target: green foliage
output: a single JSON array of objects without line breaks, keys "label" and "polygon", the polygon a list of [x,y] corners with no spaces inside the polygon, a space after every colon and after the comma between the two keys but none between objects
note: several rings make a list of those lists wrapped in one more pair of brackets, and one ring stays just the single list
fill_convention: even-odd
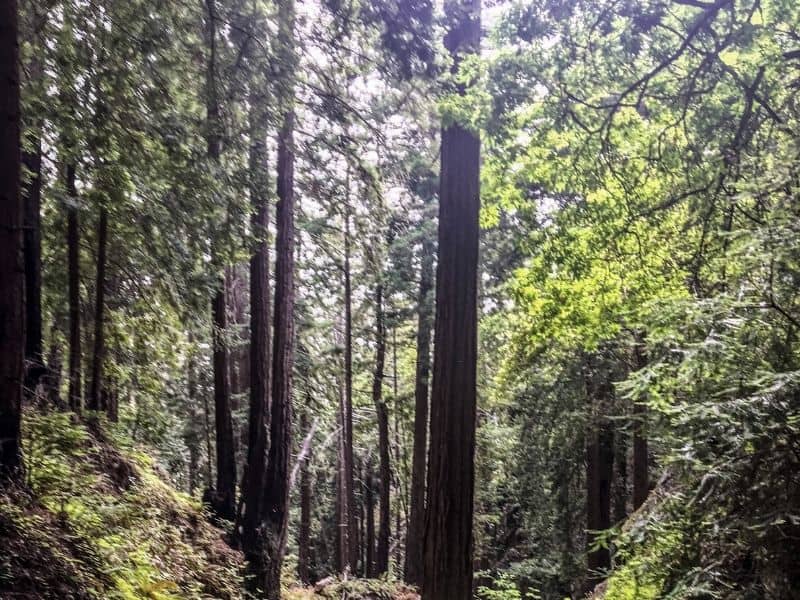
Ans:
[{"label": "green foliage", "polygon": [[[51,569],[62,581],[61,585],[78,590],[89,598],[115,598],[129,600],[176,600],[182,598],[240,598],[240,557],[224,545],[220,531],[208,525],[197,504],[165,483],[153,470],[151,460],[140,453],[121,451],[114,441],[124,439],[120,431],[110,432],[110,425],[100,420],[79,424],[72,413],[40,414],[28,411],[25,421],[25,447],[32,498],[16,505],[3,498],[1,519],[13,522],[14,532],[10,540],[27,538],[25,554],[34,560],[45,550],[53,553],[53,564],[30,564],[31,569]],[[11,586],[22,577],[21,567],[12,565],[0,580],[7,580]],[[37,591],[38,597],[60,597],[46,580]]]}]

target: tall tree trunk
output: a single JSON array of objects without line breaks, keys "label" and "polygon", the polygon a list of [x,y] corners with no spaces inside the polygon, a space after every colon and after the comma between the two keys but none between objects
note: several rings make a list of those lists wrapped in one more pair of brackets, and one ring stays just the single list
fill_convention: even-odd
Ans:
[{"label": "tall tree trunk", "polygon": [[295,258],[294,203],[294,69],[296,64],[294,45],[294,0],[278,0],[279,81],[278,104],[283,116],[278,138],[276,243],[274,334],[272,382],[272,395],[270,411],[270,440],[265,481],[264,516],[264,531],[268,565],[265,575],[264,591],[268,600],[279,600],[281,589],[281,569],[287,540],[290,482],[289,462],[291,453],[292,413],[291,395],[294,358],[294,262]]},{"label": "tall tree trunk", "polygon": [[345,372],[345,439],[344,450],[347,504],[348,550],[348,560],[350,567],[354,572],[357,567],[358,555],[358,547],[356,531],[353,444],[353,398],[352,345],[352,302],[350,252],[351,243],[350,236],[350,212],[349,199],[345,202],[344,235],[344,292],[345,326],[345,346],[344,350]]},{"label": "tall tree trunk", "polygon": [[428,400],[430,365],[430,343],[432,323],[432,298],[434,249],[432,240],[426,236],[422,242],[422,252],[417,314],[418,319],[415,388],[415,406],[410,508],[410,516],[406,544],[405,567],[405,582],[417,586],[422,584],[425,501],[425,482],[428,418]]},{"label": "tall tree trunk", "polygon": [[101,409],[101,400],[104,354],[105,356],[104,329],[103,324],[104,320],[105,302],[106,263],[108,214],[106,207],[101,207],[98,226],[98,250],[96,284],[96,295],[94,333],[94,348],[92,362],[92,379],[88,408],[95,411]]},{"label": "tall tree trunk", "polygon": [[[633,435],[633,510],[638,509],[645,501],[649,493],[648,440],[645,431],[645,424],[647,417],[646,405],[637,401],[634,406],[634,415],[635,419]],[[644,346],[644,340],[640,337],[636,342],[634,348],[634,365],[637,370],[645,367],[647,363],[647,358]]]},{"label": "tall tree trunk", "polygon": [[268,444],[270,377],[270,309],[268,232],[269,222],[269,204],[266,141],[266,120],[259,103],[254,97],[250,117],[250,194],[253,211],[252,226],[255,243],[250,262],[250,383],[248,445],[246,473],[243,483],[244,511],[242,526],[242,545],[253,575],[263,572],[265,567],[263,546],[257,533],[263,518],[262,503]]},{"label": "tall tree trunk", "polygon": [[75,181],[76,173],[74,164],[70,162],[66,165],[65,174],[68,199],[67,208],[67,239],[68,273],[69,336],[69,371],[68,394],[70,410],[80,413],[82,406],[81,360],[80,301],[79,242],[78,203]]},{"label": "tall tree trunk", "polygon": [[[467,600],[472,597],[472,579],[474,468],[476,413],[477,323],[477,304],[480,186],[479,178],[480,144],[477,133],[456,122],[442,127],[438,242],[439,258],[437,273],[433,381],[431,399],[430,441],[425,522],[424,568],[422,594],[423,600]],[[478,52],[480,39],[480,0],[448,0],[444,6],[449,21],[444,43],[454,59],[453,69],[457,69],[461,56]]]},{"label": "tall tree trunk", "polygon": [[376,410],[378,426],[379,452],[379,473],[380,479],[379,486],[379,521],[377,550],[375,560],[375,574],[379,575],[388,572],[389,556],[390,528],[390,489],[391,479],[388,414],[387,407],[382,395],[382,387],[384,374],[386,347],[386,332],[383,305],[383,283],[377,283],[375,293],[376,341],[376,351],[375,368],[373,378],[372,397]]},{"label": "tall tree trunk", "polygon": [[[289,490],[289,460],[291,452],[291,389],[293,362],[294,245],[293,142],[293,113],[287,113],[279,136],[278,151],[278,201],[276,215],[277,227],[276,250],[276,271],[272,395],[270,423],[270,441],[265,482],[265,537],[268,562],[264,591],[269,600],[278,600],[280,593],[280,571],[287,538]],[[281,11],[294,10],[290,0],[282,0]]]},{"label": "tall tree trunk", "polygon": [[604,547],[595,548],[599,532],[609,529],[611,525],[611,492],[613,476],[614,450],[614,437],[613,426],[607,415],[612,395],[612,390],[608,375],[603,368],[598,372],[589,372],[587,386],[590,418],[586,435],[586,459],[587,569],[587,592],[603,579],[603,572],[611,567],[610,550]]},{"label": "tall tree trunk", "polygon": [[20,439],[22,387],[24,371],[25,331],[24,309],[25,295],[25,282],[22,261],[23,239],[22,233],[23,209],[20,193],[21,157],[20,128],[20,93],[17,1],[8,0],[0,5],[0,124],[0,194],[0,296],[0,481],[20,479],[22,472],[22,457]]},{"label": "tall tree trunk", "polygon": [[[310,567],[310,541],[311,519],[311,476],[309,467],[311,460],[311,450],[309,445],[309,451],[303,458],[300,470],[300,522],[298,540],[298,576],[302,584],[307,585],[311,584]],[[301,431],[307,431],[309,426],[307,412],[303,411],[301,419]]]},{"label": "tall tree trunk", "polygon": [[[217,467],[216,490],[213,506],[217,516],[229,520],[235,519],[235,504],[236,470],[230,395],[229,362],[229,353],[225,339],[227,325],[226,288],[224,275],[221,275],[212,302],[214,395],[217,449]],[[218,164],[222,148],[220,111],[216,76],[217,64],[216,33],[217,20],[216,7],[216,0],[206,0],[206,29],[208,56],[206,83],[207,136],[208,156],[212,163]]]}]

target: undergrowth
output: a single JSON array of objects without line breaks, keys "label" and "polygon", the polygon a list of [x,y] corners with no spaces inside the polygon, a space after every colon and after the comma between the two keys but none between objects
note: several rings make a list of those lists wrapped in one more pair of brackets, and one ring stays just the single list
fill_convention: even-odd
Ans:
[{"label": "undergrowth", "polygon": [[41,414],[31,411],[24,418],[24,447],[26,463],[26,485],[0,496],[0,545],[6,550],[0,559],[0,597],[77,599],[166,600],[214,598],[232,599],[241,597],[241,555],[227,546],[221,531],[208,523],[198,502],[168,486],[158,475],[153,461],[104,421],[92,416],[81,422],[71,413]]}]

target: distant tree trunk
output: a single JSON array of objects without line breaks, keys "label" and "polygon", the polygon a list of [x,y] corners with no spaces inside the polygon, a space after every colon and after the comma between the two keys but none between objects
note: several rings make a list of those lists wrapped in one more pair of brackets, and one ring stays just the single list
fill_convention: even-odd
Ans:
[{"label": "distant tree trunk", "polygon": [[345,364],[345,439],[344,450],[347,504],[347,510],[346,514],[348,531],[348,562],[353,572],[357,568],[358,554],[358,546],[356,533],[353,444],[353,440],[352,345],[352,299],[350,263],[350,218],[349,205],[346,201],[345,208],[344,253],[344,282],[345,338],[344,358]]},{"label": "distant tree trunk", "polygon": [[336,541],[337,541],[336,568],[338,572],[346,575],[350,569],[350,553],[348,522],[349,514],[345,455],[346,435],[346,406],[344,386],[339,381],[339,427],[337,461]]},{"label": "distant tree trunk", "polygon": [[41,201],[41,140],[37,130],[33,152],[23,152],[22,161],[29,173],[29,177],[22,187],[24,214],[24,235],[25,309],[25,359],[26,363],[25,378],[25,389],[28,397],[33,397],[40,379],[45,372],[43,357],[41,297],[41,221],[40,217]]},{"label": "distant tree trunk", "polygon": [[[310,544],[311,522],[311,479],[309,466],[311,459],[311,450],[309,446],[309,451],[302,461],[300,472],[300,522],[298,540],[298,576],[301,582],[305,585],[312,583],[310,575]],[[301,430],[305,431],[309,428],[307,412],[303,410],[301,421]]]},{"label": "distant tree trunk", "polygon": [[22,261],[23,239],[22,233],[23,209],[20,192],[21,171],[19,50],[18,41],[18,17],[16,0],[8,0],[0,5],[0,124],[0,187],[0,291],[0,394],[0,483],[21,478],[23,468],[20,435],[22,388],[24,372],[25,326],[25,281]]},{"label": "distant tree trunk", "polygon": [[[216,491],[213,504],[216,516],[232,521],[235,517],[236,466],[231,411],[229,369],[229,354],[225,339],[227,325],[226,288],[224,276],[220,276],[217,289],[212,300],[214,394],[217,448],[217,468]],[[208,48],[208,57],[206,86],[207,134],[208,156],[212,163],[219,163],[222,143],[220,133],[221,128],[216,75],[217,64],[216,33],[217,18],[216,11],[216,0],[206,0],[206,32]]]},{"label": "distant tree trunk", "polygon": [[94,348],[92,362],[92,379],[88,408],[96,411],[101,409],[101,400],[103,369],[103,362],[105,353],[104,332],[103,328],[105,305],[106,262],[108,215],[106,207],[101,207],[98,226],[98,249],[96,287],[96,295],[94,331]]},{"label": "distant tree trunk", "polygon": [[251,138],[250,143],[250,192],[253,211],[252,226],[255,243],[250,262],[250,390],[247,463],[245,479],[243,483],[244,515],[242,526],[242,545],[255,581],[265,568],[263,546],[257,532],[263,519],[262,503],[268,444],[270,377],[270,308],[268,231],[269,223],[269,202],[266,147],[266,121],[258,101],[254,99],[250,117]]},{"label": "distant tree trunk", "polygon": [[69,371],[68,394],[70,410],[80,413],[82,405],[81,360],[80,301],[79,242],[78,203],[75,181],[75,165],[71,162],[66,165],[65,177],[68,198],[67,209],[67,239],[68,273],[69,336]]},{"label": "distant tree trunk", "polygon": [[614,436],[614,473],[613,482],[614,504],[614,522],[619,523],[625,520],[627,516],[628,484],[627,457],[627,441],[625,436],[622,431],[617,431]]},{"label": "distant tree trunk", "polygon": [[[269,561],[264,589],[268,600],[278,600],[280,593],[280,571],[287,538],[289,490],[289,460],[291,452],[291,389],[293,362],[294,245],[293,143],[293,114],[289,113],[285,117],[279,138],[278,159],[278,188],[276,256],[276,272],[272,395],[270,426],[270,442],[265,483],[265,534]],[[290,2],[285,1],[280,5],[282,10],[294,10]]]},{"label": "distant tree trunk", "polygon": [[377,283],[375,293],[376,341],[376,349],[375,368],[373,378],[372,397],[376,410],[378,429],[379,451],[379,523],[377,549],[375,560],[375,574],[379,575],[388,572],[390,531],[390,491],[391,477],[389,439],[388,413],[386,404],[382,396],[382,387],[384,375],[386,344],[386,332],[383,305],[383,283]]},{"label": "distant tree trunk", "polygon": [[[640,402],[636,402],[634,406],[634,415],[635,419],[633,437],[633,510],[638,509],[645,501],[649,493],[648,441],[645,432],[645,423],[647,416],[646,406]],[[634,357],[636,370],[646,367],[647,361],[643,339],[638,339],[634,348]]]},{"label": "distant tree trunk", "polygon": [[365,545],[366,549],[365,562],[365,573],[367,577],[372,578],[376,576],[375,559],[375,532],[374,509],[374,488],[372,460],[370,456],[367,463],[365,478],[365,508],[366,512],[365,537]]},{"label": "distant tree trunk", "polygon": [[294,0],[278,0],[279,81],[278,102],[283,118],[278,138],[276,233],[275,299],[271,413],[270,418],[270,441],[265,482],[264,515],[264,531],[268,565],[263,589],[268,600],[279,600],[281,592],[281,571],[287,538],[289,510],[291,437],[292,429],[292,381],[294,358],[294,262],[295,258],[294,203],[294,67],[296,63],[294,45]]},{"label": "distant tree trunk", "polygon": [[422,582],[425,505],[425,482],[428,418],[428,395],[430,368],[430,341],[432,324],[433,248],[433,241],[426,236],[422,243],[422,260],[417,312],[418,321],[415,390],[415,405],[410,512],[410,517],[407,535],[405,562],[405,581],[411,585],[420,586]]},{"label": "distant tree trunk", "polygon": [[611,567],[609,548],[593,548],[598,537],[596,532],[607,530],[611,527],[611,491],[613,475],[614,451],[614,439],[613,426],[606,415],[611,400],[612,390],[608,374],[602,373],[588,373],[587,387],[590,419],[586,435],[586,465],[587,561],[587,592],[604,578],[602,573]]},{"label": "distant tree trunk", "polygon": [[[433,381],[431,396],[430,440],[425,521],[425,540],[422,596],[424,600],[469,600],[472,596],[473,516],[476,407],[477,326],[477,304],[480,186],[479,176],[480,144],[478,134],[457,123],[450,123],[442,127],[440,171],[440,193],[438,241],[439,257],[437,273]],[[480,38],[480,0],[447,0],[444,13],[450,17],[444,43],[453,57],[455,70],[464,53],[478,53]]]}]

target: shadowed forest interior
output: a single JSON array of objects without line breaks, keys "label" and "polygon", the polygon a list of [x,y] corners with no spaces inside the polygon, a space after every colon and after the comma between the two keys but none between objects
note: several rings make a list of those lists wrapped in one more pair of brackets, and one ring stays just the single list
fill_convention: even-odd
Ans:
[{"label": "shadowed forest interior", "polygon": [[0,0],[0,599],[530,600],[800,599],[800,4],[794,0]]}]

